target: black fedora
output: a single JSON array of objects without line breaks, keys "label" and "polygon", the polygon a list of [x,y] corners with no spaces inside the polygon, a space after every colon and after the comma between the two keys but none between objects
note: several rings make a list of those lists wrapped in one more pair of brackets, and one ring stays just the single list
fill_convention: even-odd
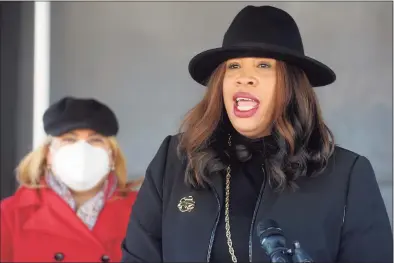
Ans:
[{"label": "black fedora", "polygon": [[336,77],[335,73],[329,67],[318,61],[305,55],[301,36],[297,25],[293,18],[286,12],[275,7],[269,6],[247,6],[240,11],[234,19],[226,32],[222,43],[222,47],[208,50],[196,55],[189,63],[189,71],[193,79],[199,83],[205,86],[212,72],[223,62],[229,59],[240,57],[266,57],[280,60],[298,67],[304,71],[313,87],[328,85],[335,81]]}]

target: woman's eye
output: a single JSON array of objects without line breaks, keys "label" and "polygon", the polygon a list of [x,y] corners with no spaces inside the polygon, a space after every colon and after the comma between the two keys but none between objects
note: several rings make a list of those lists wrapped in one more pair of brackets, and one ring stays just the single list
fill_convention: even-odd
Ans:
[{"label": "woman's eye", "polygon": [[236,63],[230,63],[228,66],[229,69],[234,69],[239,68],[239,65]]},{"label": "woman's eye", "polygon": [[258,66],[258,67],[263,68],[269,68],[272,66],[270,64],[266,63],[260,63]]},{"label": "woman's eye", "polygon": [[89,138],[88,142],[94,144],[100,144],[104,143],[104,140],[101,138]]},{"label": "woman's eye", "polygon": [[61,139],[63,140],[61,141],[71,143],[76,141],[76,139],[71,137],[66,137]]}]

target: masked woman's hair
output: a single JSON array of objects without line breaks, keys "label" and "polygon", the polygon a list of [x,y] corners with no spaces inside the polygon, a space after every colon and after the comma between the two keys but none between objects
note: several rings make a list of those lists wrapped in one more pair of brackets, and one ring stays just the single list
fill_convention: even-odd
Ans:
[{"label": "masked woman's hair", "polygon": [[[312,176],[320,174],[326,167],[328,161],[334,150],[334,136],[324,122],[316,95],[303,71],[296,67],[277,61],[277,84],[275,98],[275,110],[273,116],[272,133],[278,145],[278,151],[266,159],[266,171],[269,177],[269,181],[274,188],[282,190],[288,186],[295,186],[294,181],[301,176]],[[213,73],[207,85],[207,90],[202,100],[186,114],[180,129],[181,134],[178,149],[178,153],[186,158],[187,164],[185,177],[186,183],[194,187],[204,187],[210,180],[209,175],[225,168],[216,157],[215,152],[208,146],[225,112],[223,98],[223,81],[225,70],[223,63]]]},{"label": "masked woman's hair", "polygon": [[[23,158],[16,169],[16,177],[19,185],[31,188],[38,188],[43,187],[42,180],[49,168],[47,162],[47,155],[53,138],[48,137],[42,145],[34,149]],[[114,172],[118,180],[118,190],[127,192],[129,189],[133,190],[138,187],[142,183],[141,179],[129,182],[128,182],[126,159],[115,137],[108,137],[108,141],[114,157]]]}]

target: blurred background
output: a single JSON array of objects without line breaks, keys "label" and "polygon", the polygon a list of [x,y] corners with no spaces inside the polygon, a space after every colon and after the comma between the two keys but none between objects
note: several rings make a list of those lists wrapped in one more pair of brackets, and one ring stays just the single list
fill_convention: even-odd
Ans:
[{"label": "blurred background", "polygon": [[258,5],[269,4],[286,10],[295,18],[303,38],[306,54],[322,61],[334,69],[338,78],[334,84],[316,89],[326,122],[333,131],[339,145],[366,156],[371,161],[390,216],[392,221],[393,161],[393,82],[393,53],[392,2],[166,2],[52,2],[48,3],[20,2],[1,2],[1,197],[10,196],[15,190],[14,169],[22,157],[34,147],[42,134],[40,127],[41,115],[48,105],[66,95],[97,98],[110,106],[117,114],[120,124],[119,140],[127,158],[130,178],[144,176],[145,170],[165,136],[176,133],[181,120],[187,110],[200,100],[205,88],[193,82],[187,71],[188,62],[195,54],[206,49],[220,46],[224,33],[235,14],[247,4]]}]

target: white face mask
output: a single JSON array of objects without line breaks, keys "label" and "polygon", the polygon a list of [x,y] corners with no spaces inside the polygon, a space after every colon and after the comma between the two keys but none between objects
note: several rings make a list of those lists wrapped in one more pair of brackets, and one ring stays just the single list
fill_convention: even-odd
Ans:
[{"label": "white face mask", "polygon": [[93,188],[110,172],[110,162],[109,153],[101,147],[95,147],[84,141],[79,141],[73,144],[63,146],[53,152],[52,164],[51,168],[54,175],[58,178],[71,189],[75,191],[85,191]]}]

